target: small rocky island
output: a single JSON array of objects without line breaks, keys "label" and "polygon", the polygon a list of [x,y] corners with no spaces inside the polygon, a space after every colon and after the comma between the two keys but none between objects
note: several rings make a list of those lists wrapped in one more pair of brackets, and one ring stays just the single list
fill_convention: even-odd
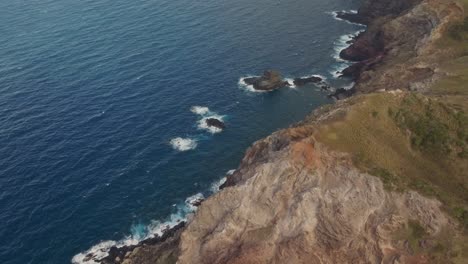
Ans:
[{"label": "small rocky island", "polygon": [[278,89],[278,88],[290,86],[289,82],[286,81],[282,79],[281,75],[278,71],[272,70],[268,70],[264,72],[262,76],[253,77],[249,77],[242,80],[248,85],[252,85],[255,90],[266,91],[270,91]]},{"label": "small rocky island", "polygon": [[206,124],[208,127],[212,127],[223,130],[226,126],[225,127],[225,123],[218,119],[214,118],[209,118],[205,120]]}]

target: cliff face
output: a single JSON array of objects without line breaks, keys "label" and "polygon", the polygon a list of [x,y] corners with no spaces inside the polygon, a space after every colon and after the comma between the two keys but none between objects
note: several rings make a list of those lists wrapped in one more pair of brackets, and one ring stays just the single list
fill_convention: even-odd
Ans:
[{"label": "cliff face", "polygon": [[[423,254],[416,255],[401,241],[396,240],[394,235],[397,231],[405,229],[411,219],[421,225],[431,237],[435,237],[445,228],[450,227],[449,220],[441,211],[439,202],[423,197],[415,192],[393,193],[384,190],[382,182],[377,178],[359,171],[353,166],[349,156],[331,151],[314,139],[314,127],[308,124],[279,132],[255,144],[247,153],[247,158],[240,168],[243,172],[234,186],[228,188],[211,198],[202,205],[193,220],[182,235],[180,247],[181,253],[178,263],[376,263],[409,262],[413,260],[427,260]],[[269,149],[271,154],[265,157],[258,149]],[[280,142],[289,142],[283,146]]]},{"label": "cliff face", "polygon": [[455,1],[439,0],[388,1],[384,0],[367,0],[356,16],[368,25],[367,31],[358,36],[354,43],[341,54],[343,58],[359,62],[343,72],[347,75],[356,78],[356,91],[360,93],[366,93],[382,89],[392,90],[397,89],[404,89],[425,91],[434,80],[447,74],[440,67],[442,61],[454,59],[454,53],[437,44],[451,25],[462,21],[464,16],[463,7]]},{"label": "cliff face", "polygon": [[[223,190],[204,201],[185,227],[164,242],[154,245],[142,245],[127,253],[123,261],[110,260],[104,263],[144,264],[149,263],[424,263],[467,263],[468,239],[464,230],[468,217],[468,188],[466,134],[468,134],[467,119],[460,107],[399,91],[357,96],[317,110],[304,121],[288,129],[279,131],[253,145],[248,151],[236,172],[228,178]],[[435,79],[446,74],[440,67],[440,62],[454,56],[451,50],[442,48],[437,44],[450,25],[463,20],[463,8],[457,2],[446,0],[364,0],[356,20],[367,24],[368,28],[342,56],[359,62],[346,71],[357,80],[355,90],[359,93],[387,90],[404,89],[425,91]]]}]

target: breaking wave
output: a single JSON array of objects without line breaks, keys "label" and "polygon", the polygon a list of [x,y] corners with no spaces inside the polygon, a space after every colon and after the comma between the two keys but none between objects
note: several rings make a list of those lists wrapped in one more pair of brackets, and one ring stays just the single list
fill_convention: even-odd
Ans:
[{"label": "breaking wave", "polygon": [[[119,247],[136,245],[144,240],[158,236],[162,236],[165,232],[173,228],[182,222],[187,221],[187,216],[197,210],[198,206],[205,198],[204,193],[198,193],[185,199],[184,203],[173,205],[177,208],[176,213],[170,215],[166,220],[162,221],[155,220],[148,225],[141,224],[133,225],[131,228],[131,234],[118,241],[111,240],[103,241],[93,246],[89,249],[74,256],[72,259],[72,264],[99,264],[101,260],[109,255],[108,252],[113,247]],[[226,177],[224,177],[212,184],[208,194],[213,194],[219,191],[219,187],[226,181]],[[233,174],[236,170],[231,170],[226,173],[227,176]]]},{"label": "breaking wave", "polygon": [[183,152],[186,151],[192,150],[196,148],[198,144],[196,139],[186,138],[177,137],[170,140],[170,144],[175,150]]}]

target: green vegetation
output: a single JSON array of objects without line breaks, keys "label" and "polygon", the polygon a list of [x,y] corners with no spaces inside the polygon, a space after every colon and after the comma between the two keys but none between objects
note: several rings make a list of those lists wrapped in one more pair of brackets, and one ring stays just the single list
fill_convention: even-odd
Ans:
[{"label": "green vegetation", "polygon": [[[400,128],[409,131],[412,146],[422,151],[430,152],[434,155],[446,155],[455,152],[459,157],[464,158],[468,149],[468,139],[467,130],[468,120],[463,110],[458,110],[450,108],[442,103],[437,103],[430,99],[426,102],[422,102],[426,97],[419,96],[415,94],[412,94],[403,99],[401,107],[395,110],[389,109],[389,113]],[[425,105],[421,110],[421,105]]]},{"label": "green vegetation", "polygon": [[464,20],[462,23],[453,25],[449,30],[449,36],[453,39],[457,41],[468,41],[468,17],[464,19]]},{"label": "green vegetation", "polygon": [[[446,57],[444,62],[439,62],[444,70],[450,73],[450,74],[441,79],[432,86],[431,93],[432,94],[443,96],[445,101],[453,101],[461,105],[466,108],[466,104],[462,104],[464,99],[456,96],[468,96],[468,89],[466,89],[466,85],[468,82],[468,12],[465,11],[465,20],[454,23],[447,31],[444,37],[441,38],[438,44],[440,49],[446,51]],[[464,7],[465,10],[468,10],[468,0],[459,0],[460,4]]]},{"label": "green vegetation", "polygon": [[351,153],[355,164],[358,168],[382,179],[385,187],[389,190],[401,192],[409,189],[417,191],[424,195],[437,198],[442,201],[447,212],[460,221],[463,226],[468,229],[468,161],[466,157],[468,142],[468,127],[467,116],[460,108],[420,94],[402,93],[393,95],[385,93],[383,94],[372,94],[356,97],[349,101],[350,105],[345,116],[338,120],[334,120],[320,129],[317,135],[317,139],[340,151]]}]

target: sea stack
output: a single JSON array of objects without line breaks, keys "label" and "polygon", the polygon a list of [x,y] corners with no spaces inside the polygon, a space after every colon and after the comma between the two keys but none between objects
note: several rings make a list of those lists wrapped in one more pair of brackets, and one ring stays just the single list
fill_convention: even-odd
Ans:
[{"label": "sea stack", "polygon": [[266,91],[271,91],[283,87],[292,85],[286,81],[282,79],[281,75],[278,71],[272,70],[268,70],[264,72],[262,76],[245,78],[243,81],[248,85],[252,85],[253,86],[255,90]]}]

